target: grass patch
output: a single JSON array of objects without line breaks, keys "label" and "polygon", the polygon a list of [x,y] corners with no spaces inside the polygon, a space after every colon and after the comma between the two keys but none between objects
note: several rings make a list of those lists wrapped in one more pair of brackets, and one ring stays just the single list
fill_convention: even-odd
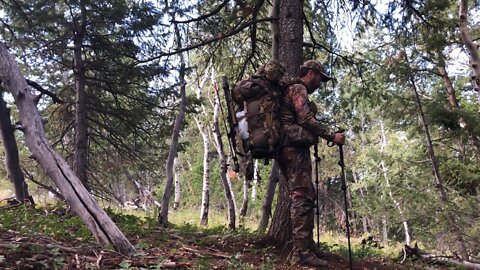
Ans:
[{"label": "grass patch", "polygon": [[93,238],[84,224],[74,213],[65,211],[65,209],[55,208],[32,208],[21,204],[20,206],[1,210],[0,219],[0,229],[17,231],[25,235],[34,235],[40,233],[44,235],[67,241],[78,240],[93,240]]},{"label": "grass patch", "polygon": [[[374,257],[378,257],[392,259],[397,259],[402,252],[403,244],[401,243],[390,243],[384,246],[375,247],[364,244],[362,244],[362,240],[365,237],[351,237],[351,243],[352,255],[356,258]],[[329,250],[334,253],[340,253],[348,257],[348,241],[345,235],[341,235],[331,232],[326,232],[320,236],[321,244],[324,248]]]}]

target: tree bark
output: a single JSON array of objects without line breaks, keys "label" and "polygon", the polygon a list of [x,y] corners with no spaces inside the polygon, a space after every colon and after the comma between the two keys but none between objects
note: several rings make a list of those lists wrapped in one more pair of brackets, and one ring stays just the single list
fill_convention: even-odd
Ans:
[{"label": "tree bark", "polygon": [[272,43],[272,50],[271,48],[272,55],[272,59],[277,60],[279,59],[279,45],[280,33],[279,22],[278,20],[280,16],[280,1],[282,0],[273,0],[272,7],[271,17],[278,19],[271,22]]},{"label": "tree bark", "polygon": [[285,177],[279,177],[279,191],[277,199],[277,205],[267,234],[271,239],[275,241],[279,247],[282,247],[283,251],[289,251],[293,248],[292,241],[292,236],[293,236],[291,219],[290,206],[290,196]]},{"label": "tree bark", "polygon": [[[445,58],[442,51],[440,50],[435,52],[438,64],[437,68],[442,79],[445,87],[447,91],[447,98],[449,102],[450,106],[452,110],[459,109],[460,107],[456,94],[455,89],[446,69]],[[480,143],[475,132],[472,132],[472,128],[470,124],[467,123],[463,117],[459,119],[460,126],[466,130],[469,130],[472,134],[470,138],[473,144],[476,148],[480,150]]]},{"label": "tree bark", "polygon": [[444,83],[445,88],[447,91],[447,98],[449,102],[451,109],[458,109],[459,107],[458,99],[457,99],[454,87],[453,86],[452,82],[449,77],[446,69],[445,58],[443,54],[439,48],[435,53],[435,54],[437,58],[437,68],[440,75]]},{"label": "tree bark", "polygon": [[299,68],[303,62],[303,8],[304,0],[280,0],[279,11],[279,28],[280,32],[279,41],[279,59],[286,67],[286,72],[287,76],[296,76]]},{"label": "tree bark", "polygon": [[472,269],[480,269],[480,264],[478,263],[468,261],[464,260],[463,261],[457,260],[453,258],[445,256],[441,256],[427,253],[421,250],[415,245],[415,247],[413,248],[407,245],[404,246],[405,258],[410,257],[420,257],[434,263],[442,262],[459,266],[463,268]]},{"label": "tree bark", "polygon": [[[172,188],[173,180],[173,166],[174,160],[177,155],[178,139],[179,141],[180,130],[184,120],[187,103],[186,90],[186,84],[185,80],[186,72],[186,66],[184,57],[184,53],[180,53],[180,68],[179,73],[180,87],[180,91],[181,101],[179,107],[179,111],[175,121],[173,131],[170,148],[167,160],[166,167],[166,182],[161,204],[161,210],[159,216],[159,225],[166,227],[168,224],[168,211]],[[174,25],[177,47],[180,48],[182,47],[182,42],[180,32],[177,24]]]},{"label": "tree bark", "polygon": [[[425,139],[427,144],[427,148],[435,180],[435,184],[437,188],[439,193],[440,199],[444,206],[448,206],[448,196],[443,183],[440,172],[432,141],[428,124],[424,114],[422,105],[421,101],[413,75],[410,75],[409,78],[410,85],[414,94],[415,101],[417,106],[419,118],[424,130]],[[451,212],[446,208],[448,212],[446,213],[448,225],[451,229],[453,233],[456,238],[458,248],[460,255],[464,260],[468,260],[468,254],[463,237],[459,229],[456,224],[455,218]]]},{"label": "tree bark", "polygon": [[[210,187],[211,173],[210,166],[211,162],[210,147],[210,133],[203,122],[201,117],[193,116],[202,137],[204,149],[203,160],[203,169],[202,192],[202,196],[200,216],[200,224],[204,226],[208,226],[209,209]],[[198,100],[202,100],[202,90],[205,84],[208,79],[208,75],[207,71],[200,82],[196,92],[197,98]],[[205,107],[203,103],[201,105],[201,111],[203,119],[207,119],[208,115]],[[214,73],[213,67],[209,67]],[[191,170],[191,166],[189,162],[190,171]]]},{"label": "tree bark", "polygon": [[[362,228],[364,233],[368,233],[370,232],[369,227],[369,220],[367,216],[362,216]],[[352,174],[354,182],[358,184],[357,175],[354,167],[352,170]],[[360,198],[361,197],[363,201],[365,197],[364,191],[362,187],[359,187]]]},{"label": "tree bark", "polygon": [[[399,212],[400,218],[404,227],[405,243],[406,245],[410,245],[411,236],[410,235],[409,226],[407,220],[406,220],[404,212],[401,205],[400,204],[393,195],[392,190],[392,188],[390,184],[388,173],[388,169],[386,165],[384,160],[382,160],[380,164],[386,184],[388,191],[389,196],[398,210]],[[384,125],[383,121],[380,121],[381,133],[381,150],[380,148],[381,153],[385,153],[385,149],[387,145],[387,141],[385,133]]]},{"label": "tree bark", "polygon": [[89,185],[87,173],[88,171],[88,138],[87,115],[86,79],[86,71],[82,55],[83,53],[83,45],[86,28],[86,10],[84,1],[80,1],[80,23],[72,22],[75,26],[74,31],[74,72],[76,80],[76,96],[75,119],[75,133],[74,156],[73,169],[78,178],[79,178],[88,191],[92,191]]},{"label": "tree bark", "polygon": [[243,176],[243,196],[242,205],[240,209],[239,214],[240,218],[243,219],[246,217],[248,209],[249,197],[249,181],[246,176]]},{"label": "tree bark", "polygon": [[277,161],[274,160],[273,163],[270,175],[264,201],[262,207],[261,217],[259,222],[257,231],[260,233],[264,233],[267,228],[270,219],[272,206],[273,201],[277,184],[279,181],[279,175],[280,177],[279,169]]},{"label": "tree bark", "polygon": [[[236,211],[235,200],[234,195],[231,188],[231,184],[230,180],[227,176],[227,161],[224,149],[220,131],[219,124],[220,101],[217,94],[215,96],[215,100],[213,120],[213,125],[212,129],[218,154],[220,158],[220,173],[222,185],[224,189],[226,201],[227,201],[228,215],[228,228],[233,230],[236,226]],[[215,81],[214,84],[214,91],[218,94],[218,89]]]},{"label": "tree bark", "polygon": [[21,168],[19,158],[19,153],[13,127],[10,116],[10,108],[8,108],[4,99],[2,90],[0,87],[0,135],[4,150],[4,158],[5,168],[9,178],[13,185],[15,193],[15,198],[20,202],[24,202],[25,200],[29,200],[30,196],[28,192],[28,186]]},{"label": "tree bark", "polygon": [[472,78],[474,86],[474,89],[477,93],[478,97],[478,101],[480,104],[480,59],[478,53],[478,49],[479,47],[473,40],[468,29],[468,0],[459,0],[459,27],[462,39],[466,47],[469,54],[470,60],[470,64],[473,74]]},{"label": "tree bark", "polygon": [[[279,6],[279,28],[280,32],[279,41],[279,60],[286,66],[286,73],[285,77],[292,77],[297,75],[299,68],[303,61],[303,5],[304,1],[300,0],[281,0]],[[279,184],[280,185],[276,208],[268,234],[275,243],[286,248],[291,247],[292,231],[290,216],[290,198],[286,186],[286,181],[280,181]]]},{"label": "tree bark", "polygon": [[388,244],[388,224],[386,215],[382,215],[381,219],[381,223],[382,239],[383,244],[386,245]]},{"label": "tree bark", "polygon": [[180,207],[180,205],[181,187],[180,170],[178,162],[178,155],[174,160],[174,175],[175,191],[173,209],[176,210]]},{"label": "tree bark", "polygon": [[194,117],[198,128],[202,136],[204,149],[203,162],[203,170],[202,193],[201,205],[200,218],[200,224],[204,226],[208,226],[209,205],[210,183],[210,143],[208,130],[204,126],[202,122],[196,117]]},{"label": "tree bark", "polygon": [[4,82],[7,90],[12,94],[18,107],[27,146],[47,176],[52,179],[73,210],[82,220],[101,246],[111,245],[121,253],[126,255],[130,255],[134,253],[135,249],[128,240],[103,210],[98,205],[66,162],[58,153],[56,153],[47,140],[40,115],[36,107],[33,94],[29,90],[28,85],[17,64],[4,45],[0,43],[0,80]]},{"label": "tree bark", "polygon": [[259,174],[258,173],[258,160],[255,160],[254,163],[254,167],[253,184],[251,190],[251,194],[252,202],[256,200],[257,191],[258,181],[259,183],[258,178]]}]

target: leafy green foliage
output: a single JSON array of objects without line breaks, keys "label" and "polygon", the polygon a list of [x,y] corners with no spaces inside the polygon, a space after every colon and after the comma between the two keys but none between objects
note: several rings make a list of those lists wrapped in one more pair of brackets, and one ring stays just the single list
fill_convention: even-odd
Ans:
[{"label": "leafy green foliage", "polygon": [[14,208],[3,210],[0,216],[0,228],[3,230],[13,230],[27,235],[41,233],[44,235],[60,239],[73,241],[78,240],[93,240],[91,235],[81,220],[75,215],[60,205],[58,206],[54,206],[43,209],[33,209],[27,206],[21,206]]}]

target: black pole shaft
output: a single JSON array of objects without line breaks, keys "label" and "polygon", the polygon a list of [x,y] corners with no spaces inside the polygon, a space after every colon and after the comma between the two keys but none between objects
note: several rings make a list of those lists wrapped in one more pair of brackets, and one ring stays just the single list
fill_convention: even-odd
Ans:
[{"label": "black pole shaft", "polygon": [[339,147],[340,157],[339,166],[341,167],[341,171],[342,189],[344,193],[344,200],[345,208],[346,222],[347,238],[348,242],[349,262],[349,266],[351,270],[353,269],[352,256],[351,246],[350,239],[350,229],[349,220],[348,207],[347,190],[345,174],[344,155],[343,149],[343,145],[340,144]]},{"label": "black pole shaft", "polygon": [[319,222],[320,221],[319,214],[320,216],[319,209],[319,174],[318,176],[319,170],[319,165],[320,159],[318,155],[318,144],[315,144],[314,147],[315,167],[315,173],[316,193],[316,221],[317,241],[317,247],[321,248],[320,247],[320,238],[319,233],[320,235]]}]

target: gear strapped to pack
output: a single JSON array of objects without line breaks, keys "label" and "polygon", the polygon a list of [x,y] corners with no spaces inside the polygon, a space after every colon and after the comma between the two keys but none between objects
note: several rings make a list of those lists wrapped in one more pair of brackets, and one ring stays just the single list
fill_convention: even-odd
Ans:
[{"label": "gear strapped to pack", "polygon": [[284,87],[280,81],[282,79],[285,69],[281,63],[275,60],[271,60],[259,69],[256,74],[252,75],[248,78],[237,83],[232,91],[232,98],[236,105],[235,116],[237,118],[239,137],[241,138],[243,149],[236,149],[239,155],[249,155],[253,158],[258,159],[272,159],[281,145],[282,137],[282,131],[279,119],[279,109]]}]

